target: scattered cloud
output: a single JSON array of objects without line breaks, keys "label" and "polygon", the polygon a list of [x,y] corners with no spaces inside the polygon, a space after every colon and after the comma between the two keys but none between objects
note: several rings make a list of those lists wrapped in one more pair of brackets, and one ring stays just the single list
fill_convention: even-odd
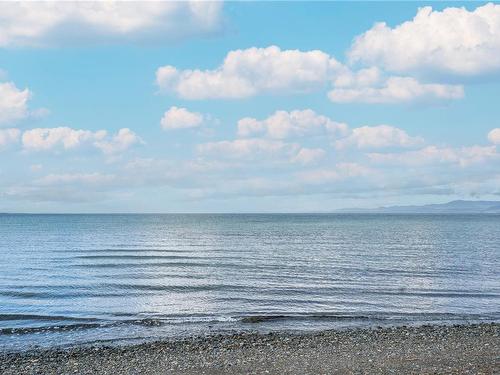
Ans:
[{"label": "scattered cloud", "polygon": [[350,135],[335,142],[335,146],[340,150],[349,146],[355,146],[360,149],[368,149],[394,147],[412,147],[417,146],[423,143],[423,139],[420,137],[413,137],[408,135],[404,130],[388,125],[381,125],[377,126],[365,126],[353,129]]},{"label": "scattered cloud", "polygon": [[420,8],[413,20],[405,22],[392,28],[384,22],[377,23],[370,29],[356,38],[348,54],[350,61],[380,66],[389,71],[402,72],[442,72],[457,75],[469,76],[500,71],[500,5],[490,3],[469,11],[464,8],[448,7],[441,11],[435,11],[429,6]]},{"label": "scattered cloud", "polygon": [[276,46],[272,46],[265,48],[254,48],[230,51],[220,66],[213,70],[179,70],[172,66],[163,66],[158,69],[156,75],[156,82],[162,91],[171,92],[185,99],[247,98],[261,93],[291,93],[306,92],[323,85],[332,78],[341,65],[337,60],[322,51],[316,50],[307,51],[293,50],[282,50]]},{"label": "scattered cloud", "polygon": [[[39,128],[22,131],[13,122],[46,114],[46,109],[30,110],[31,90],[20,89],[12,82],[2,82],[0,89],[0,148],[17,144],[26,151],[59,151],[88,148],[100,150],[109,159],[117,154],[116,162],[105,167],[112,172],[75,172],[79,165],[71,165],[70,173],[50,173],[56,165],[43,166],[30,161],[22,168],[38,173],[29,173],[30,183],[14,185],[1,191],[0,195],[8,198],[52,202],[91,202],[111,196],[123,189],[166,187],[180,190],[192,199],[285,195],[372,196],[378,194],[498,194],[500,190],[499,160],[500,128],[491,130],[487,136],[490,144],[459,147],[426,144],[422,137],[410,135],[403,129],[388,125],[366,126],[350,129],[346,123],[338,122],[311,109],[279,110],[262,117],[245,117],[237,121],[237,138],[197,144],[193,158],[185,159],[173,153],[173,159],[138,158],[129,160],[119,154],[144,141],[130,129],[123,128],[112,134],[105,130],[84,130],[67,127]],[[379,104],[439,102],[464,98],[464,77],[500,73],[500,5],[488,4],[469,11],[464,8],[448,8],[436,12],[429,7],[421,8],[414,19],[396,26],[379,23],[355,40],[348,54],[350,66],[341,64],[331,55],[319,50],[283,50],[276,46],[261,48],[256,47],[229,51],[221,62],[207,69],[167,65],[156,70],[156,82],[161,92],[189,100],[250,98],[257,95],[306,93],[316,91],[327,93],[331,102]],[[170,40],[215,32],[220,29],[222,4],[206,2],[158,2],[154,3],[104,2],[42,2],[38,3],[0,3],[0,48],[21,47],[46,47],[100,43],[143,42]],[[206,130],[211,120],[210,115],[191,111],[180,106],[171,106],[159,122],[163,130],[186,129]],[[78,162],[86,163],[84,155],[78,154]],[[0,80],[8,77],[0,71]],[[45,162],[41,156],[36,162]]]},{"label": "scattered cloud", "polygon": [[169,110],[165,112],[161,120],[161,125],[164,130],[170,130],[192,128],[200,127],[203,123],[204,119],[202,114],[194,112],[191,112],[185,108],[181,108],[172,106]]},{"label": "scattered cloud", "polygon": [[305,110],[295,110],[290,112],[284,111],[277,111],[269,117],[260,121],[254,118],[248,117],[242,119],[238,121],[238,135],[241,137],[250,137],[260,135],[275,139],[283,139],[291,137],[301,137],[313,135],[322,135],[326,134],[335,135],[341,135],[346,134],[348,128],[346,124],[333,121],[325,116],[319,115],[309,108]]},{"label": "scattered cloud", "polygon": [[194,1],[173,2],[167,1],[145,2],[99,1],[83,2],[43,1],[38,2],[0,2],[0,47],[12,47],[27,46],[31,47],[62,46],[71,46],[77,43],[87,44],[109,42],[140,42],[174,40],[196,35],[209,34],[220,29],[222,18],[222,2]]}]

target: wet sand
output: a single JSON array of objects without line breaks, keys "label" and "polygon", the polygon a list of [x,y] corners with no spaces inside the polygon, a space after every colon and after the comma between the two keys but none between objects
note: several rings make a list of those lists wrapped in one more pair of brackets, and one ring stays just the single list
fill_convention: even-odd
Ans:
[{"label": "wet sand", "polygon": [[0,353],[0,374],[208,374],[500,374],[500,324],[480,324],[478,325],[403,327],[336,331],[327,331],[305,334],[276,333],[270,334],[231,334],[173,340],[129,346],[113,347],[84,347],[61,350],[43,350],[20,353]]}]

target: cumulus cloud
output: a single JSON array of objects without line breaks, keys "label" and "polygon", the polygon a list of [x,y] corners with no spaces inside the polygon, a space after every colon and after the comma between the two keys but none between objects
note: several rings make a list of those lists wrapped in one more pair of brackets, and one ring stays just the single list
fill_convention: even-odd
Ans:
[{"label": "cumulus cloud", "polygon": [[78,130],[67,127],[59,127],[55,128],[37,128],[25,131],[22,136],[22,141],[23,147],[27,150],[39,151],[48,150],[58,147],[62,147],[64,149],[69,149],[76,148],[85,143],[97,141],[103,139],[106,135],[106,131],[100,131],[94,132],[86,130]]},{"label": "cumulus cloud", "polygon": [[[218,68],[211,70],[188,69],[182,70],[170,65],[160,67],[156,73],[156,82],[161,91],[172,93],[184,99],[229,99],[246,98],[260,94],[301,93],[323,88],[332,83],[333,89],[327,94],[331,101],[338,103],[358,102],[365,103],[406,103],[415,101],[422,102],[441,100],[459,99],[464,97],[464,89],[462,85],[427,82],[422,82],[411,76],[389,76],[376,66],[354,71],[340,63],[327,53],[319,50],[306,51],[292,50],[281,50],[277,45],[264,48],[252,48],[241,50],[230,51]],[[257,125],[249,122],[248,126]]]},{"label": "cumulus cloud", "polygon": [[22,135],[22,144],[24,149],[28,151],[43,151],[63,149],[68,150],[78,148],[87,145],[91,145],[99,149],[106,154],[111,154],[124,151],[134,144],[141,142],[140,138],[133,132],[127,128],[120,129],[117,134],[109,138],[105,130],[94,131],[73,129],[68,127],[58,127],[56,128],[37,128],[25,131]]},{"label": "cumulus cloud", "polygon": [[28,107],[27,105],[31,95],[30,89],[19,90],[13,82],[6,82],[4,83],[0,83],[0,125],[22,119],[29,115]]},{"label": "cumulus cloud", "polygon": [[110,140],[104,139],[99,139],[93,144],[98,148],[104,153],[109,155],[119,153],[125,151],[129,148],[135,144],[144,143],[139,136],[128,128],[121,128]]},{"label": "cumulus cloud", "polygon": [[306,92],[316,87],[320,86],[333,77],[335,73],[342,66],[334,58],[319,50],[306,51],[294,50],[282,50],[276,46],[272,46],[265,48],[252,48],[241,50],[230,51],[220,66],[213,70],[179,70],[172,66],[164,66],[159,68],[156,73],[156,81],[161,90],[172,92],[182,98],[189,99],[240,98],[250,97],[260,93],[280,92],[289,93]]},{"label": "cumulus cloud", "polygon": [[500,128],[495,128],[488,133],[488,140],[494,144],[499,145],[500,145]]},{"label": "cumulus cloud", "polygon": [[0,47],[72,45],[77,42],[85,43],[123,41],[156,41],[173,40],[189,36],[210,33],[220,29],[222,2],[196,1],[174,2],[167,1],[143,2],[100,1],[84,2],[41,1],[39,2],[0,2]]},{"label": "cumulus cloud", "polygon": [[350,135],[335,142],[335,146],[340,149],[350,146],[355,146],[360,149],[395,147],[413,147],[422,143],[423,139],[420,137],[413,137],[408,135],[404,130],[388,125],[381,125],[377,126],[365,126],[353,129]]},{"label": "cumulus cloud", "polygon": [[18,142],[20,134],[21,133],[19,129],[14,128],[10,128],[8,129],[0,129],[0,148],[2,148],[12,143],[14,143]]},{"label": "cumulus cloud", "polygon": [[291,137],[301,137],[311,135],[320,135],[324,134],[337,135],[341,135],[346,134],[348,128],[346,124],[333,121],[325,116],[319,115],[309,108],[305,110],[295,110],[290,112],[284,111],[277,111],[269,117],[263,120],[247,117],[238,121],[238,135],[241,137],[246,137],[258,135],[264,135],[267,137],[275,139],[283,139]]},{"label": "cumulus cloud", "polygon": [[429,6],[420,8],[414,18],[393,28],[383,22],[375,24],[371,29],[356,38],[348,54],[350,61],[381,66],[388,70],[398,72],[429,71],[444,72],[459,75],[474,75],[497,71],[500,69],[500,5],[490,3],[470,11],[464,8],[449,7],[441,11],[435,11]]},{"label": "cumulus cloud", "polygon": [[169,110],[165,112],[161,120],[161,125],[164,130],[172,130],[179,129],[194,128],[198,127],[202,125],[204,119],[202,114],[194,112],[191,112],[185,108],[180,108],[173,105]]}]

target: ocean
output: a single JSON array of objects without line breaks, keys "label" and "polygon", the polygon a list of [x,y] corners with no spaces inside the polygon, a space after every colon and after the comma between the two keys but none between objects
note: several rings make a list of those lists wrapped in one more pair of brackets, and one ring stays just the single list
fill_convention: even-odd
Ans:
[{"label": "ocean", "polygon": [[302,331],[395,325],[449,324],[500,320],[500,215],[272,214],[60,215],[18,215],[2,214],[0,218],[0,351],[26,350],[35,347],[52,347],[95,344],[125,344],[174,337],[241,331]]}]

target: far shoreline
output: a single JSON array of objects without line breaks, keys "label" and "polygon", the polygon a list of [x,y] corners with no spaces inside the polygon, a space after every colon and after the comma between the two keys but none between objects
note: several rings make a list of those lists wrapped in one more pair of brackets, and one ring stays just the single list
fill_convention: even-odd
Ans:
[{"label": "far shoreline", "polygon": [[37,373],[48,374],[65,373],[88,374],[122,374],[131,373],[154,374],[286,374],[383,373],[471,373],[494,374],[500,372],[500,323],[482,323],[476,324],[439,326],[435,325],[362,328],[301,333],[276,332],[272,333],[247,333],[219,334],[167,340],[126,346],[89,346],[64,349],[36,349],[31,351],[15,353],[0,353],[0,374],[28,374]]}]

